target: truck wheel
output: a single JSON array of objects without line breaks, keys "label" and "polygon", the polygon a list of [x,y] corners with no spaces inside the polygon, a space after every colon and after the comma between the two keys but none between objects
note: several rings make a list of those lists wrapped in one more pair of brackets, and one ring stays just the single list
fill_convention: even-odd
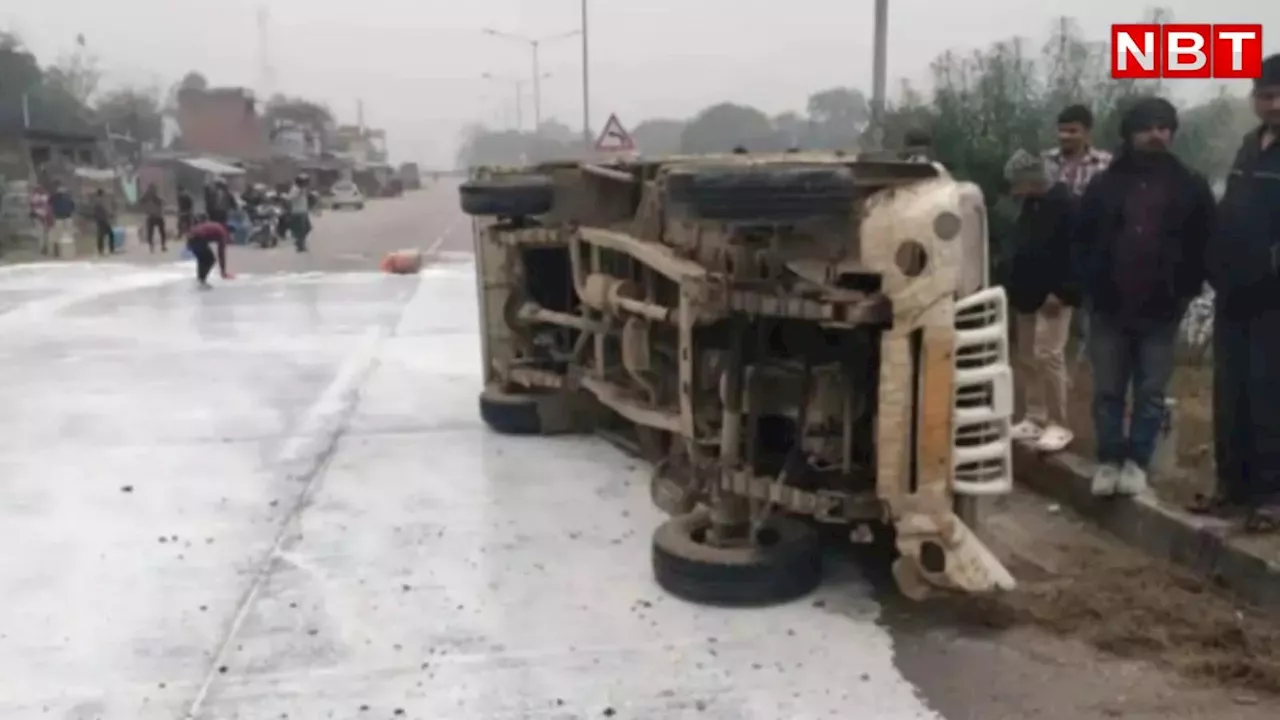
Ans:
[{"label": "truck wheel", "polygon": [[591,416],[574,395],[554,392],[505,392],[490,386],[479,395],[479,408],[481,417],[485,424],[498,433],[513,435],[552,435],[576,432],[589,422]]},{"label": "truck wheel", "polygon": [[655,579],[664,590],[680,598],[700,604],[736,606],[781,603],[803,596],[816,588],[822,580],[821,547],[817,533],[802,521],[785,516],[772,516],[760,530],[755,545],[739,547],[719,547],[707,544],[705,538],[710,522],[706,512],[697,511],[669,519],[656,529],[652,544],[652,562]]},{"label": "truck wheel", "polygon": [[848,168],[836,165],[702,166],[675,167],[666,176],[666,204],[673,217],[742,222],[787,223],[818,217],[848,216],[852,211],[855,189],[854,177]]},{"label": "truck wheel", "polygon": [[473,180],[463,183],[459,188],[461,208],[467,215],[513,218],[541,215],[551,211],[554,199],[554,189],[550,178],[534,175],[501,175],[489,178]]}]

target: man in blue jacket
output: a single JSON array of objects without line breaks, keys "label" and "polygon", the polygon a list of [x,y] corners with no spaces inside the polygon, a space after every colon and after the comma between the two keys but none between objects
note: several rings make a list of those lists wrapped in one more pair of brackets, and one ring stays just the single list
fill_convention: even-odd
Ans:
[{"label": "man in blue jacket", "polygon": [[1214,340],[1214,392],[1215,450],[1218,479],[1217,495],[1207,501],[1218,508],[1247,507],[1246,529],[1257,531],[1280,529],[1280,54],[1267,57],[1253,91],[1253,107],[1261,122],[1258,128],[1246,135],[1236,156],[1219,209],[1219,229],[1209,255],[1210,281],[1215,291]]},{"label": "man in blue jacket", "polygon": [[70,243],[74,246],[75,225],[74,221],[76,209],[76,204],[71,194],[62,182],[56,182],[49,198],[49,206],[53,224],[50,234],[50,242],[56,247],[64,237],[70,237]]},{"label": "man in blue jacket", "polygon": [[[1184,165],[1169,149],[1178,126],[1177,110],[1167,100],[1152,97],[1139,101],[1121,119],[1122,146],[1110,166],[1091,181],[1082,198],[1076,238],[1086,257],[1083,284],[1091,311],[1088,348],[1093,372],[1093,416],[1099,466],[1091,483],[1094,495],[1136,495],[1147,488],[1147,470],[1165,420],[1165,392],[1173,371],[1175,343],[1180,321],[1190,301],[1202,291],[1206,276],[1205,252],[1215,219],[1214,197],[1205,179]],[[1126,396],[1132,388],[1133,404],[1126,432]]]}]

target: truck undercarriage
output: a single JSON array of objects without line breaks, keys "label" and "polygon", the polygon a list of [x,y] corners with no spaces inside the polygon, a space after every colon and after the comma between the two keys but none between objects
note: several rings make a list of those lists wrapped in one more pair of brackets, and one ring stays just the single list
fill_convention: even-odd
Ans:
[{"label": "truck undercarriage", "polygon": [[983,498],[1010,490],[1010,389],[1006,308],[1002,289],[986,287],[986,226],[981,194],[928,163],[862,161],[841,156],[788,154],[783,156],[694,157],[597,165],[559,162],[530,168],[478,169],[460,189],[463,210],[473,217],[487,384],[479,408],[489,426],[507,433],[599,432],[653,463],[652,500],[671,517],[653,535],[653,566],[658,583],[675,595],[712,604],[784,601],[807,592],[821,581],[821,526],[845,527],[852,542],[869,542],[877,528],[889,528],[899,555],[893,573],[905,594],[921,598],[933,589],[978,593],[1011,588],[1014,580],[971,530]]}]

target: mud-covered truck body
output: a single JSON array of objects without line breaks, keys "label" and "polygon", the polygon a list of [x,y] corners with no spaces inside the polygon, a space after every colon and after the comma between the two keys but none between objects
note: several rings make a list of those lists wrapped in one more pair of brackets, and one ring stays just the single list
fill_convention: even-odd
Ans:
[{"label": "mud-covered truck body", "polygon": [[518,168],[477,168],[459,190],[462,209],[473,218],[486,380],[479,411],[494,431],[525,434],[599,432],[653,463],[652,500],[672,517],[654,532],[652,562],[658,582],[674,595],[710,603],[761,603],[797,597],[821,582],[821,526],[845,526],[852,541],[890,535],[898,553],[893,572],[905,594],[919,598],[935,588],[977,594],[1013,587],[1013,578],[972,531],[983,499],[1011,490],[1009,419],[1012,404],[1005,295],[988,284],[986,215],[980,189],[950,177],[940,165],[797,153],[682,157],[608,164],[554,163]]}]

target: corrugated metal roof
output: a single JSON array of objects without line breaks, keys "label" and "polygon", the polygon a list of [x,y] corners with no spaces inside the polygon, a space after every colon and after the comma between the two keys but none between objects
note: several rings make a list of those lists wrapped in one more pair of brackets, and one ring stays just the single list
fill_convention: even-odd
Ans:
[{"label": "corrugated metal roof", "polygon": [[223,176],[228,175],[242,175],[246,172],[238,167],[220,162],[211,158],[203,157],[180,158],[180,162],[188,166],[206,173]]}]

